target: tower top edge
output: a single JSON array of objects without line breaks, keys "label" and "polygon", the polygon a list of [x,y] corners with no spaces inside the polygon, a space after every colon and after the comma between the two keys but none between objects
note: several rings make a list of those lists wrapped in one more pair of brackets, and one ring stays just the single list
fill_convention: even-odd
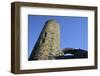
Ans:
[{"label": "tower top edge", "polygon": [[46,21],[46,24],[53,23],[57,23],[58,24],[57,20],[53,19],[50,19]]}]

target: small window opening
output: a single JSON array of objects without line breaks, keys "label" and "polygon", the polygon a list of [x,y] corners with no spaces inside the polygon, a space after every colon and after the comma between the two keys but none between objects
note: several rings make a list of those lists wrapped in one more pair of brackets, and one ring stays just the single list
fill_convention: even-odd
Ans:
[{"label": "small window opening", "polygon": [[45,38],[47,35],[47,33],[45,33]]},{"label": "small window opening", "polygon": [[45,41],[45,39],[43,39],[42,42],[43,44]]}]

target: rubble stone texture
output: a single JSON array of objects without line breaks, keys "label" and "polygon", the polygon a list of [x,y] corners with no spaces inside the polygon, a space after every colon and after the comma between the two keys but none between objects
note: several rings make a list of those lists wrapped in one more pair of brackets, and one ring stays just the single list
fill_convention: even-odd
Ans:
[{"label": "rubble stone texture", "polygon": [[50,19],[52,20],[49,20],[45,23],[44,28],[43,28],[41,33],[34,47],[30,56],[29,60],[50,60],[55,59],[56,56],[61,56],[65,54],[61,51],[60,50],[60,28],[59,24],[56,20]]}]

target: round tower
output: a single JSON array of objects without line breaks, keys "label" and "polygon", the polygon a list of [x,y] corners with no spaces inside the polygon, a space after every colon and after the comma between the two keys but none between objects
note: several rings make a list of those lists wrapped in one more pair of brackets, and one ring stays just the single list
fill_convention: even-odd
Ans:
[{"label": "round tower", "polygon": [[45,24],[44,28],[43,28],[41,33],[36,43],[35,47],[34,47],[30,57],[29,60],[35,60],[33,59],[39,60],[43,60],[56,59],[53,57],[63,54],[60,50],[59,52],[60,48],[60,26],[58,22],[55,20],[51,19],[49,20],[45,23]]}]

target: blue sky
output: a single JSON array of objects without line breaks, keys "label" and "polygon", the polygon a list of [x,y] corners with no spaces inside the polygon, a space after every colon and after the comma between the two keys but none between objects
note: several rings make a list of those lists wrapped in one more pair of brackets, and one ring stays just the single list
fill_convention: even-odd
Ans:
[{"label": "blue sky", "polygon": [[86,17],[68,16],[51,16],[35,15],[28,15],[28,55],[30,55],[30,53],[31,53],[34,46],[36,42],[43,27],[46,21],[50,19],[55,19],[60,25],[60,47],[61,49],[66,48],[75,48],[86,49],[87,51],[88,45],[87,47],[88,43],[87,44],[88,40],[87,42],[88,38],[88,18]]}]

